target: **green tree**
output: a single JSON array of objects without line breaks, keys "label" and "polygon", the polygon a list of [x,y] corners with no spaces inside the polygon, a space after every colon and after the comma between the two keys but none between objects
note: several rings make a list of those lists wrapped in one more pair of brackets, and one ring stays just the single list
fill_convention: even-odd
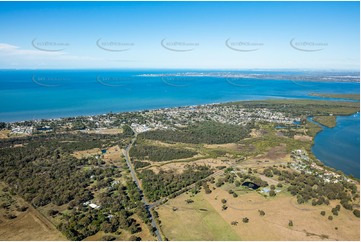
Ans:
[{"label": "green tree", "polygon": [[231,224],[232,225],[236,226],[238,223],[237,221],[232,221]]},{"label": "green tree", "polygon": [[132,234],[129,238],[129,241],[141,241],[141,238],[137,236],[133,235]]},{"label": "green tree", "polygon": [[353,212],[354,215],[359,218],[360,216],[360,210],[358,209],[354,209]]},{"label": "green tree", "polygon": [[133,136],[134,134],[133,130],[132,129],[129,125],[124,125],[123,128],[123,135],[127,137]]},{"label": "green tree", "polygon": [[269,196],[273,197],[276,196],[276,192],[274,190],[270,190],[272,191],[269,191]]},{"label": "green tree", "polygon": [[111,235],[105,235],[100,239],[103,241],[112,241],[116,240],[116,237],[115,237]]},{"label": "green tree", "polygon": [[333,215],[337,216],[338,215],[338,211],[340,211],[336,208],[332,208],[331,212],[332,212]]}]

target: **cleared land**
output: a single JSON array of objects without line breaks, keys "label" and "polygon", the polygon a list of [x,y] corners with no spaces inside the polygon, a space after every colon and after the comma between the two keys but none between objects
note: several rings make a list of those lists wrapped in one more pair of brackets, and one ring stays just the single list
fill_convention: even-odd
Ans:
[{"label": "cleared land", "polygon": [[105,129],[91,130],[85,132],[89,133],[102,134],[119,134],[123,133],[123,129],[119,129],[115,128],[111,129],[107,129],[103,128]]},{"label": "cleared land", "polygon": [[[241,238],[233,229],[229,223],[221,216],[205,198],[201,196],[193,197],[194,203],[188,205],[185,201],[190,196],[186,194],[183,194],[176,198],[159,207],[158,212],[162,221],[161,226],[163,232],[169,240],[240,240]],[[173,211],[173,207],[178,210]]]},{"label": "cleared land", "polygon": [[29,210],[22,215],[11,221],[2,222],[0,228],[0,236],[1,240],[9,240],[13,241],[20,240],[35,240],[62,241],[67,240],[52,224],[45,219],[34,209],[30,208]]},{"label": "cleared land", "polygon": [[4,139],[8,138],[10,134],[10,130],[0,130],[0,139]]},{"label": "cleared land", "polygon": [[[231,195],[223,188],[218,188],[210,194],[205,194],[204,191],[192,197],[190,195],[184,194],[171,200],[165,204],[159,207],[158,211],[162,225],[162,230],[166,237],[171,240],[230,240],[235,239],[246,240],[320,240],[324,239],[335,240],[359,240],[359,231],[360,221],[351,212],[344,209],[331,221],[326,218],[331,214],[329,211],[331,207],[326,205],[314,207],[310,205],[299,205],[292,196],[282,193],[273,198],[266,198],[262,195],[254,191],[237,191],[239,197],[235,198]],[[221,199],[227,199],[227,210],[222,210],[222,204]],[[263,210],[267,214],[264,216],[260,216],[258,210]],[[245,224],[241,219],[245,217],[249,218],[249,222]],[[186,204],[185,199],[192,199],[194,203]],[[319,215],[322,210],[327,211],[325,216]],[[291,228],[288,224],[291,219],[294,225]],[[237,221],[238,225],[231,225],[232,221]],[[178,209],[173,212],[173,208]]]},{"label": "cleared land", "polygon": [[[2,204],[8,204],[11,206],[1,206],[0,211],[0,239],[3,240],[44,240],[57,241],[66,240],[66,238],[56,229],[54,225],[50,222],[41,214],[29,204],[19,197],[15,195],[11,195],[6,192],[0,191],[0,198]],[[12,219],[7,218],[10,213],[16,217]],[[18,211],[20,210],[15,208],[24,208],[25,211]],[[0,183],[0,189],[2,190],[4,186]]]}]

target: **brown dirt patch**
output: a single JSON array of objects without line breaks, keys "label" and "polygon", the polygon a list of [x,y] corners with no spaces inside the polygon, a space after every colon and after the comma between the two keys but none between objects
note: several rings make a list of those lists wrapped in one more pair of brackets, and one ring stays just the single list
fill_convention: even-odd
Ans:
[{"label": "brown dirt patch", "polygon": [[287,155],[286,146],[287,145],[283,144],[278,146],[273,147],[270,149],[268,151],[264,156],[264,158],[273,159],[273,160],[285,157]]},{"label": "brown dirt patch", "polygon": [[66,238],[48,221],[37,211],[33,208],[29,207],[28,211],[23,213],[15,219],[11,220],[6,220],[1,217],[2,222],[0,228],[0,236],[1,240],[48,240],[53,241],[66,240]]},{"label": "brown dirt patch", "polygon": [[0,139],[5,139],[9,137],[10,131],[11,130],[0,130]]},{"label": "brown dirt patch", "polygon": [[91,156],[97,155],[101,155],[101,150],[99,148],[95,148],[93,149],[85,150],[81,151],[77,151],[73,153],[74,156],[78,159],[79,159]]},{"label": "brown dirt patch", "polygon": [[195,161],[185,162],[172,162],[162,165],[156,166],[158,165],[154,162],[152,167],[148,168],[152,170],[157,174],[158,174],[160,170],[169,171],[173,171],[179,174],[180,174],[185,170],[185,166],[190,165],[195,165],[193,164],[200,165],[206,165],[212,167],[210,168],[215,168],[218,166],[229,165],[231,161],[226,161],[222,159],[218,158],[216,159],[209,158],[205,159],[200,159]]},{"label": "brown dirt patch", "polygon": [[117,145],[109,148],[108,148],[105,154],[103,154],[103,159],[105,162],[109,164],[113,164],[120,161],[121,159],[122,153],[122,149]]},{"label": "brown dirt patch", "polygon": [[90,133],[103,134],[118,134],[123,133],[123,129],[119,129],[113,128],[115,129],[102,129],[92,130],[86,131],[86,133]]},{"label": "brown dirt patch", "polygon": [[312,141],[312,137],[307,135],[294,135],[294,139],[296,140],[305,141]]},{"label": "brown dirt patch", "polygon": [[237,149],[237,144],[233,143],[229,143],[225,144],[205,144],[204,146],[205,148],[214,149],[220,148],[229,149]]},{"label": "brown dirt patch", "polygon": [[253,138],[261,137],[266,134],[267,134],[267,131],[265,130],[259,129],[261,130],[257,129],[252,129],[250,133],[250,136]]}]

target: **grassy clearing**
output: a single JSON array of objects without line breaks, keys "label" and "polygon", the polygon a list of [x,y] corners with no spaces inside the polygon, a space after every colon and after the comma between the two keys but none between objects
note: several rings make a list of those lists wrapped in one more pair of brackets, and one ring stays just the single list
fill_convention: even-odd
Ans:
[{"label": "grassy clearing", "polygon": [[218,158],[217,159],[206,157],[192,160],[177,161],[164,163],[158,165],[156,164],[143,168],[144,169],[150,169],[154,171],[154,172],[158,174],[160,170],[167,171],[173,171],[177,173],[178,174],[183,173],[186,168],[189,165],[205,165],[216,169],[218,166],[223,165],[227,165],[227,163],[222,161],[222,159]]},{"label": "grassy clearing", "polygon": [[93,149],[78,151],[73,152],[73,156],[77,158],[77,159],[86,158],[84,157],[89,157],[97,155],[101,155],[101,150],[98,148],[93,148]]},{"label": "grassy clearing", "polygon": [[306,124],[305,126],[307,130],[306,134],[312,137],[313,137],[319,132],[323,129],[318,125],[314,123],[307,120]]},{"label": "grassy clearing", "polygon": [[273,135],[272,134],[266,136],[244,140],[238,143],[246,147],[254,147],[251,149],[243,149],[241,153],[245,156],[255,156],[261,154],[268,153],[272,150],[270,149],[277,147],[281,144],[285,145],[284,146],[284,152],[289,152],[295,149],[301,148],[305,148],[310,146],[310,142],[305,142],[291,138],[277,137],[279,136]]},{"label": "grassy clearing", "polygon": [[[240,240],[241,238],[233,230],[230,224],[226,223],[223,219],[205,199],[201,193],[191,198],[195,202],[190,204],[186,204],[185,200],[189,198],[188,194],[183,194],[159,207],[158,211],[161,221],[162,231],[169,240],[208,240],[212,241],[217,240]],[[178,210],[173,211],[173,207]]]},{"label": "grassy clearing", "polygon": [[312,119],[315,121],[327,127],[332,128],[336,126],[336,117],[334,116],[316,116]]},{"label": "grassy clearing", "polygon": [[115,128],[111,128],[113,129],[107,129],[91,130],[85,132],[87,133],[103,134],[121,134],[123,133],[123,129]]},{"label": "grassy clearing", "polygon": [[[328,216],[331,215],[331,208],[335,206],[337,201],[332,202],[331,205],[312,206],[309,204],[298,204],[295,198],[290,195],[285,187],[274,197],[265,197],[257,192],[240,188],[236,188],[229,184],[213,190],[211,194],[205,194],[203,190],[192,198],[187,193],[170,200],[165,204],[159,207],[158,211],[162,225],[162,230],[166,237],[171,240],[233,240],[224,236],[231,236],[235,239],[250,240],[321,240],[325,239],[334,240],[359,240],[360,236],[359,230],[360,222],[350,211],[342,209],[338,216],[334,216],[332,221],[328,220]],[[227,192],[230,189],[234,189],[238,195],[237,199]],[[222,210],[222,199],[226,199],[227,210]],[[192,199],[195,203],[188,204],[184,201],[187,199]],[[258,209],[265,211],[265,216],[260,216]],[[244,217],[250,218],[248,223],[242,223]],[[292,220],[294,225],[290,228],[288,220]],[[326,211],[326,217],[320,214],[321,211]],[[238,221],[238,225],[230,225],[234,221]],[[208,210],[203,211],[199,209]]]},{"label": "grassy clearing", "polygon": [[130,151],[130,156],[136,159],[145,159],[158,162],[179,159],[189,158],[195,156],[197,153],[192,150],[177,148],[158,146],[138,144],[137,145],[132,147]]},{"label": "grassy clearing", "polygon": [[[3,189],[6,186],[0,182],[0,204],[9,203],[10,206],[6,206],[6,208],[0,207],[0,236],[1,240],[21,241],[22,240],[48,240],[52,241],[67,240],[53,225],[50,221],[49,221],[40,213],[29,204],[17,195],[12,195],[8,192],[4,192]],[[16,216],[16,217],[12,219],[8,219],[5,215],[12,214]],[[16,209],[21,207],[28,208],[24,211],[20,211]]]},{"label": "grassy clearing", "polygon": [[8,138],[10,134],[10,130],[0,130],[0,139],[4,139]]}]

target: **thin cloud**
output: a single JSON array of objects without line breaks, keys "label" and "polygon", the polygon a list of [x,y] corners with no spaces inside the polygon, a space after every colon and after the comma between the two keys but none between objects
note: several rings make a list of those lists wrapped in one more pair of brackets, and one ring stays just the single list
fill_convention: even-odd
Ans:
[{"label": "thin cloud", "polygon": [[46,60],[73,61],[99,61],[102,59],[88,56],[84,56],[72,55],[66,52],[49,52],[37,50],[26,49],[22,49],[21,47],[5,43],[0,43],[0,55],[6,56],[9,57],[14,57],[20,60],[30,60],[28,59],[35,60]]},{"label": "thin cloud", "polygon": [[0,54],[11,56],[32,56],[34,57],[39,56],[43,57],[50,56],[60,56],[66,54],[63,52],[56,52],[58,53],[50,52],[45,52],[37,50],[23,49],[17,46],[5,43],[0,43]]}]

